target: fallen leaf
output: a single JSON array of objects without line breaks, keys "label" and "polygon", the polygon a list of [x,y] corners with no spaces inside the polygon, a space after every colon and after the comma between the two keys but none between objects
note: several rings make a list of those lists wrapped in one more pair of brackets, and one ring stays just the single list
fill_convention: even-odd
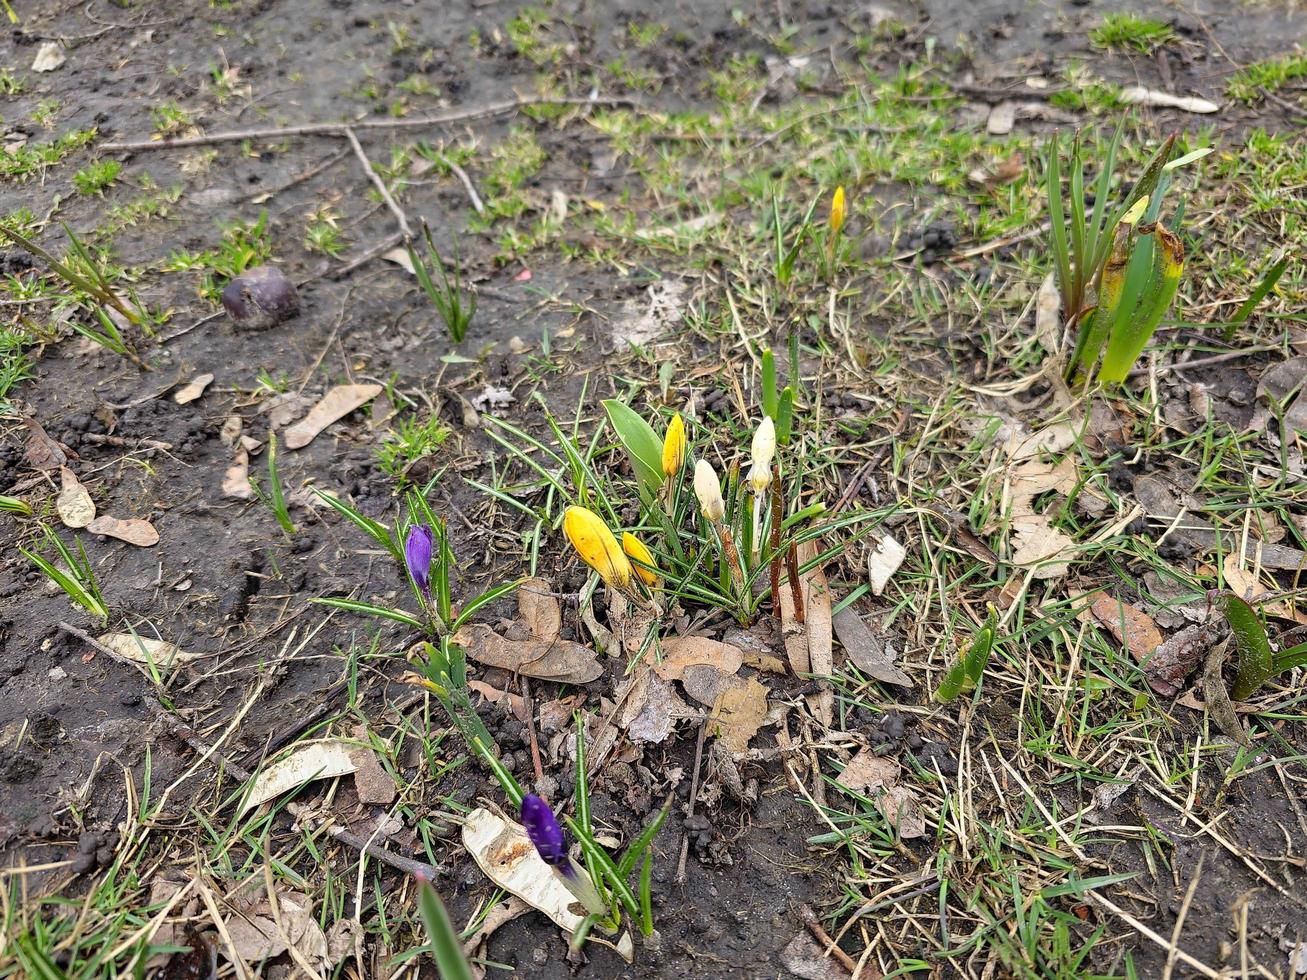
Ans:
[{"label": "fallen leaf", "polygon": [[205,373],[197,376],[174,392],[173,399],[177,404],[187,404],[200,398],[206,389],[214,381],[214,375],[210,373]]},{"label": "fallen leaf", "polygon": [[1070,537],[1052,525],[1048,514],[1035,511],[1034,498],[1049,491],[1069,494],[1079,482],[1075,459],[1069,455],[1056,463],[1045,461],[1041,455],[1060,453],[1075,443],[1076,432],[1069,424],[1060,423],[1028,435],[1014,435],[1007,443],[1006,450],[1009,460],[1004,483],[1004,509],[1007,513],[1012,563],[1019,566],[1035,566],[1032,576],[1038,579],[1059,578],[1069,571],[1069,555],[1076,544]]},{"label": "fallen leaf", "polygon": [[744,657],[743,651],[735,646],[705,637],[691,636],[671,638],[663,641],[664,659],[652,668],[662,680],[681,680],[687,666],[707,664],[726,674],[734,674],[741,667]]},{"label": "fallen leaf", "polygon": [[1258,578],[1253,574],[1244,568],[1239,555],[1230,552],[1224,559],[1222,568],[1226,586],[1241,597],[1247,599],[1260,594],[1264,591]]},{"label": "fallen leaf", "polygon": [[1091,602],[1090,610],[1095,619],[1129,650],[1137,663],[1145,663],[1163,642],[1163,637],[1152,618],[1147,613],[1100,592]]},{"label": "fallen leaf", "polygon": [[68,462],[68,456],[62,444],[53,439],[35,419],[27,418],[23,420],[30,432],[25,444],[24,458],[32,468],[45,471],[60,468]]},{"label": "fallen leaf", "polygon": [[871,749],[863,747],[848,763],[836,779],[837,783],[853,792],[867,795],[870,790],[897,783],[901,766],[893,759],[876,755]]},{"label": "fallen leaf", "polygon": [[147,519],[120,519],[106,515],[95,518],[85,527],[89,532],[109,536],[139,547],[151,547],[159,542],[159,533]]},{"label": "fallen leaf", "polygon": [[546,734],[565,730],[571,724],[574,713],[586,699],[584,692],[548,701],[541,705],[538,714],[538,719],[541,731]]},{"label": "fallen leaf", "polygon": [[869,578],[873,594],[878,597],[882,594],[889,580],[902,564],[907,554],[906,550],[889,534],[883,534],[875,550],[869,555]]},{"label": "fallen leaf", "polygon": [[234,455],[233,463],[225,469],[221,489],[224,497],[241,500],[254,499],[255,493],[249,479],[249,461],[248,452],[243,448],[236,448]]},{"label": "fallen leaf", "polygon": [[327,946],[327,957],[329,966],[333,967],[360,950],[364,932],[361,922],[357,919],[343,918],[336,920],[326,934]]},{"label": "fallen leaf", "polygon": [[284,444],[288,449],[300,449],[307,445],[328,426],[354,411],[382,392],[384,386],[377,384],[348,384],[334,387],[313,407],[305,418],[285,431]]},{"label": "fallen leaf", "polygon": [[467,683],[470,690],[480,694],[488,701],[506,708],[519,721],[525,724],[529,719],[528,709],[526,699],[519,695],[499,689],[479,680],[469,680]]},{"label": "fallen leaf", "polygon": [[268,416],[268,429],[277,430],[284,428],[303,415],[311,408],[313,403],[311,399],[297,392],[285,392],[269,399],[261,405],[259,411]]},{"label": "fallen leaf", "polygon": [[311,900],[299,892],[278,890],[275,894],[276,910],[265,893],[260,893],[258,898],[229,901],[234,913],[225,920],[224,925],[230,941],[230,949],[225,942],[216,945],[229,957],[233,952],[248,964],[255,964],[282,954],[292,947],[315,969],[324,970],[329,968],[328,942],[313,913]]},{"label": "fallen leaf", "polygon": [[219,433],[220,441],[228,448],[234,447],[241,435],[243,427],[243,418],[238,415],[231,415],[225,419]]},{"label": "fallen leaf", "polygon": [[354,778],[356,793],[361,803],[388,806],[395,798],[397,789],[394,778],[383,766],[372,749],[366,746],[356,746],[350,754],[355,767]]},{"label": "fallen leaf", "polygon": [[56,510],[63,524],[67,527],[75,529],[87,527],[96,518],[96,508],[88,492],[71,470],[65,466],[60,468],[62,489],[56,500]]},{"label": "fallen leaf", "polygon": [[98,642],[123,658],[138,663],[166,667],[176,662],[185,662],[193,660],[202,655],[184,651],[173,643],[161,640],[128,633],[105,633],[98,638]]},{"label": "fallen leaf", "polygon": [[1215,640],[1215,634],[1211,628],[1205,625],[1194,625],[1181,630],[1161,644],[1142,666],[1150,687],[1162,696],[1174,696],[1180,691],[1186,678],[1193,672]]},{"label": "fallen leaf", "polygon": [[548,641],[557,639],[561,631],[562,621],[559,601],[553,594],[553,586],[549,580],[539,577],[523,579],[516,592],[520,620],[535,638]]},{"label": "fallen leaf", "polygon": [[1160,107],[1176,108],[1190,113],[1207,114],[1218,112],[1220,108],[1219,104],[1197,97],[1178,96],[1168,93],[1137,86],[1129,86],[1121,90],[1120,97],[1124,103]]},{"label": "fallen leaf", "polygon": [[47,41],[40,45],[31,67],[32,71],[40,73],[50,72],[56,70],[64,64],[66,60],[62,45],[55,41]]},{"label": "fallen leaf", "polygon": [[380,256],[383,260],[391,262],[399,266],[411,275],[415,275],[416,271],[411,257],[407,249],[401,247],[397,247],[385,252]]},{"label": "fallen leaf", "polygon": [[[822,567],[819,563],[801,577],[806,590],[804,627],[807,634],[810,666],[813,673],[828,679],[834,672],[832,645],[833,641],[832,620],[832,607],[829,586]],[[798,547],[798,557],[801,566],[816,558],[818,545],[817,541],[808,541]],[[892,540],[888,535],[882,540],[882,545]]]},{"label": "fallen leaf", "polygon": [[677,694],[670,682],[664,680],[652,671],[646,670],[628,698],[619,722],[633,742],[657,744],[664,741],[673,729],[678,719],[693,716],[693,712]]},{"label": "fallen leaf", "polygon": [[826,954],[811,936],[805,930],[800,930],[794,937],[780,952],[780,964],[791,974],[804,980],[848,980],[849,975],[834,958]]},{"label": "fallen leaf", "polygon": [[1206,709],[1221,730],[1245,748],[1251,748],[1251,743],[1247,733],[1235,710],[1222,675],[1222,668],[1231,644],[1228,637],[1225,642],[1213,646],[1207,653],[1202,680]]},{"label": "fallen leaf", "polygon": [[534,678],[565,683],[584,684],[595,680],[604,673],[595,653],[579,643],[558,639],[551,641],[537,639],[511,640],[497,634],[486,624],[473,623],[463,626],[453,638],[472,660]]},{"label": "fallen leaf", "polygon": [[913,682],[905,673],[894,665],[894,655],[871,631],[857,612],[850,606],[846,606],[833,616],[834,630],[849,659],[863,673],[875,680],[906,687],[913,687]]},{"label": "fallen leaf", "polygon": [[288,791],[299,787],[310,781],[335,777],[354,773],[356,766],[352,753],[355,747],[341,740],[329,740],[302,746],[288,756],[260,770],[255,776],[253,786],[241,809],[242,814]]},{"label": "fallen leaf", "polygon": [[714,732],[724,747],[735,753],[747,751],[749,742],[766,720],[768,710],[767,699],[767,688],[754,678],[748,678],[742,686],[732,686],[722,692],[713,710]]},{"label": "fallen leaf", "polygon": [[873,800],[884,817],[904,840],[926,836],[926,823],[915,794],[912,790],[899,784],[901,768],[894,760],[877,756],[870,748],[864,747],[849,762],[836,780],[839,785]]},{"label": "fallen leaf", "polygon": [[574,933],[584,918],[572,909],[582,907],[556,873],[540,858],[521,825],[483,808],[478,808],[464,817],[461,841],[483,872],[494,884],[542,912],[569,934]]},{"label": "fallen leaf", "polygon": [[685,303],[685,295],[689,287],[683,281],[662,279],[647,285],[644,298],[635,298],[625,301],[612,318],[611,325],[613,339],[620,350],[629,346],[642,347],[660,338],[680,322]]},{"label": "fallen leaf", "polygon": [[743,687],[746,683],[745,679],[733,673],[727,673],[709,664],[691,664],[684,668],[680,679],[685,692],[695,700],[710,707],[715,706],[725,690],[732,688]]}]

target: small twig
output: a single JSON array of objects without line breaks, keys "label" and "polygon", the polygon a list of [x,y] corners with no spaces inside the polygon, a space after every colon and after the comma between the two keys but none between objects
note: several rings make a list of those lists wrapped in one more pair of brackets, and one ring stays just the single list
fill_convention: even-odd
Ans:
[{"label": "small twig", "polygon": [[523,673],[520,677],[523,698],[525,702],[530,749],[537,785],[543,778],[543,771],[542,762],[534,719],[534,709],[529,680]]},{"label": "small twig", "polygon": [[[701,768],[703,750],[709,719],[705,716],[701,723],[696,745],[690,794],[688,804],[687,820],[694,815],[699,780]],[[688,832],[683,832],[682,843],[675,878],[676,884],[683,884],[686,880],[686,866],[688,854],[689,838]]]},{"label": "small twig", "polygon": [[813,909],[808,904],[801,904],[799,908],[800,917],[812,935],[824,947],[823,954],[832,956],[852,974],[857,970],[857,963],[843,950],[836,943],[821,924]]},{"label": "small twig", "polygon": [[479,216],[485,216],[485,207],[474,186],[469,176],[461,166],[452,160],[442,156],[442,160],[452,173],[456,175],[464,186],[473,207]]},{"label": "small twig", "polygon": [[[394,868],[408,874],[422,874],[433,880],[438,875],[438,869],[428,864],[401,856],[338,825],[333,824],[309,807],[293,801],[277,814],[312,824],[340,842],[365,853]],[[143,699],[159,720],[171,733],[189,746],[212,765],[229,772],[240,781],[247,782],[253,778],[253,774],[204,743],[193,729],[165,709],[153,695],[143,694]],[[80,640],[119,663],[140,671],[140,666],[123,657],[82,630],[61,621],[57,628]]]},{"label": "small twig", "polygon": [[199,327],[224,315],[224,309],[219,310],[202,317],[190,325],[161,338],[157,341],[161,344],[174,340],[191,332]]},{"label": "small twig", "polygon": [[333,279],[339,279],[400,244],[405,240],[403,231],[394,233],[371,247],[346,264],[328,273],[329,277]]},{"label": "small twig", "polygon": [[376,172],[352,129],[347,127],[344,131],[346,137],[370,180],[378,190],[387,206],[396,218],[405,241],[411,240],[413,236],[405,213],[399,206],[384,182]]},{"label": "small twig", "polygon": [[140,152],[232,142],[277,140],[293,136],[316,135],[343,136],[349,128],[360,130],[418,128],[515,112],[534,105],[587,105],[613,107],[638,105],[635,100],[619,97],[569,98],[528,97],[512,99],[477,107],[413,119],[383,119],[363,120],[352,124],[334,123],[309,123],[295,126],[256,128],[221,132],[198,136],[131,142],[113,142],[100,145],[100,150],[106,152]]},{"label": "small twig", "polygon": [[267,199],[308,181],[331,167],[348,155],[350,150],[341,150],[309,169],[297,175],[286,182],[271,189],[266,189],[251,191],[237,199],[238,203],[257,198]]},{"label": "small twig", "polygon": [[1221,980],[1224,975],[1182,950],[1127,912],[1092,890],[1086,896],[1119,917],[1143,936],[1162,948],[1168,950],[1168,955],[1173,954],[1175,958],[1212,980]]},{"label": "small twig", "polygon": [[791,540],[786,556],[786,565],[792,596],[795,623],[803,624],[805,620],[804,602],[802,592],[802,584],[798,574],[797,544]]},{"label": "small twig", "polygon": [[[1279,350],[1278,346],[1262,345],[1228,352],[1222,354],[1159,366],[1156,369],[1157,373],[1174,372],[1182,372],[1190,369],[1211,366],[1239,359],[1255,353]],[[1149,375],[1152,369],[1148,367],[1142,367],[1131,370],[1127,376],[1131,378]]]}]

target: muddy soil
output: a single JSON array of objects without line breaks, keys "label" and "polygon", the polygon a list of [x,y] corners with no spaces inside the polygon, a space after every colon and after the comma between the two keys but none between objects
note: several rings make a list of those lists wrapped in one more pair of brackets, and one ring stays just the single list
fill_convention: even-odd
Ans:
[{"label": "muddy soil", "polygon": [[[351,595],[400,602],[406,589],[398,571],[352,528],[312,503],[307,486],[339,495],[380,521],[395,517],[394,480],[380,470],[375,452],[384,412],[356,413],[280,461],[298,531],[288,539],[265,507],[225,496],[232,427],[263,445],[271,428],[266,387],[309,406],[333,384],[374,381],[431,406],[452,432],[447,452],[412,475],[436,480],[431,506],[448,519],[466,593],[521,573],[521,529],[465,481],[492,482],[505,456],[471,412],[507,392],[497,411],[530,433],[546,431],[537,393],[560,414],[598,417],[601,399],[622,393],[614,318],[663,271],[644,267],[623,276],[554,254],[507,255],[487,232],[467,234],[470,202],[457,179],[434,180],[406,191],[404,210],[446,246],[460,233],[466,267],[486,293],[471,337],[453,346],[410,277],[382,258],[338,276],[339,267],[395,233],[395,216],[369,196],[370,184],[342,139],[316,136],[119,155],[134,180],[183,189],[165,216],[120,231],[113,243],[117,263],[155,267],[179,252],[213,247],[223,223],[267,217],[275,260],[300,285],[301,315],[265,333],[239,333],[198,294],[198,272],[148,277],[140,298],[173,314],[153,349],[149,373],[75,338],[46,347],[18,398],[76,469],[102,514],[150,520],[161,540],[149,549],[82,534],[109,607],[136,631],[173,638],[197,658],[155,680],[96,651],[59,625],[96,629],[19,554],[20,526],[0,520],[0,850],[6,865],[74,861],[74,865],[27,877],[36,889],[107,863],[129,802],[123,780],[165,786],[196,762],[195,752],[162,723],[149,698],[162,694],[191,728],[216,734],[242,708],[246,714],[222,751],[248,769],[300,728],[297,715],[343,706],[351,651],[368,647],[373,624],[336,613],[326,625],[308,598]],[[3,62],[26,66],[44,39],[67,38],[67,63],[0,103],[10,134],[48,140],[28,118],[41,99],[59,99],[57,132],[96,126],[100,140],[148,140],[163,104],[190,106],[207,132],[322,121],[383,119],[391,103],[368,94],[422,75],[438,93],[405,96],[412,115],[491,103],[532,90],[538,69],[505,39],[505,25],[522,10],[515,2],[389,3],[287,0],[214,4],[21,4],[22,25],[0,41]],[[659,839],[655,876],[661,949],[632,968],[593,946],[587,976],[783,977],[779,951],[803,931],[798,906],[827,907],[839,894],[839,868],[808,851],[806,839],[827,830],[774,763],[760,762],[758,802],[727,801],[689,824],[679,809]],[[952,78],[982,101],[1025,75],[1081,58],[1117,81],[1216,94],[1226,69],[1213,46],[1244,62],[1278,49],[1305,17],[1275,5],[1206,4],[1172,18],[1186,43],[1166,61],[1090,51],[1084,34],[1109,3],[880,3],[907,24],[903,61],[918,57],[928,36],[953,58]],[[654,13],[643,2],[604,0],[549,8],[570,22],[554,69],[584,97],[589,67],[624,56],[663,81],[643,102],[673,110],[703,102],[710,72],[736,54],[774,55],[766,37],[792,25],[803,50],[823,53],[871,14],[865,6],[803,1],[749,6],[744,30],[734,4],[674,3],[655,12],[671,29],[665,42],[635,53],[623,41],[629,25]],[[577,114],[561,127],[500,114],[447,128],[497,144],[516,126],[531,125],[547,160],[526,191],[614,202],[630,186]],[[1215,963],[1229,928],[1230,896],[1263,885],[1231,854],[1207,853],[1201,886],[1187,911],[1187,950]],[[557,929],[535,914],[505,925],[490,942],[487,958],[547,979],[574,975]],[[1298,818],[1272,784],[1256,799],[1230,800],[1231,834],[1257,853],[1279,853]],[[446,900],[464,916],[489,890],[447,826],[434,847]],[[0,431],[0,489],[55,487],[59,474],[33,468],[30,427],[10,420]],[[335,209],[352,245],[338,260],[304,251],[303,216],[327,203]],[[400,656],[364,661],[363,716],[405,696]],[[62,172],[48,183],[0,184],[0,211],[45,211],[68,180]],[[636,806],[617,785],[597,788],[596,817],[629,829],[657,805],[649,794]],[[80,198],[64,203],[58,218],[89,239],[104,216],[105,201]],[[1302,913],[1286,893],[1302,882],[1287,877],[1258,893],[1261,913],[1276,922]],[[692,769],[695,731],[684,729],[648,770]],[[566,590],[580,585],[575,564],[545,548],[538,571]],[[1159,976],[1166,954],[1141,941],[1131,944],[1141,976]],[[201,399],[178,405],[173,387],[205,371],[216,377]],[[363,139],[375,163],[411,134],[384,130]],[[1183,833],[1175,814],[1127,796],[1161,832]],[[214,83],[220,65],[237,65],[244,95],[224,100]],[[409,636],[396,625],[382,626],[374,651],[400,655]],[[939,731],[911,750],[952,763],[947,734]],[[1157,929],[1167,931],[1183,895],[1158,895]],[[686,829],[691,842],[684,885],[672,881]],[[492,789],[480,776],[455,791],[467,803]],[[1198,861],[1196,844],[1171,853],[1176,868]],[[27,267],[22,253],[0,252],[7,272]],[[608,677],[589,688],[593,707],[612,690]],[[1119,944],[1096,958],[1119,967]],[[1289,125],[1270,107],[1260,124]],[[537,369],[545,345],[553,368]],[[1244,123],[1237,108],[1220,125]],[[478,58],[466,41],[481,35]]]}]

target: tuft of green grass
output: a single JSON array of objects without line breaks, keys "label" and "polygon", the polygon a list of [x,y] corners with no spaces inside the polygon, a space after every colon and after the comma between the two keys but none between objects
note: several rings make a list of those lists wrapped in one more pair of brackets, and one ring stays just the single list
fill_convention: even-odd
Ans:
[{"label": "tuft of green grass", "polygon": [[377,448],[376,453],[379,465],[383,472],[395,479],[402,480],[417,462],[435,453],[447,440],[451,431],[434,416],[423,420],[415,415],[410,415],[400,419]]},{"label": "tuft of green grass", "polygon": [[21,94],[25,89],[25,83],[22,78],[16,75],[9,68],[0,69],[0,95],[13,96]]},{"label": "tuft of green grass", "polygon": [[204,273],[199,290],[201,296],[215,302],[225,282],[266,261],[272,253],[267,230],[267,212],[262,212],[256,221],[234,221],[223,226],[221,240],[214,248],[196,252],[175,252],[164,266],[164,271],[196,271]]},{"label": "tuft of green grass", "polygon": [[0,178],[24,181],[42,175],[46,169],[59,163],[70,154],[89,145],[98,134],[94,128],[72,131],[50,142],[25,145],[11,152],[0,153]]},{"label": "tuft of green grass", "polygon": [[1263,90],[1275,91],[1290,83],[1307,78],[1307,54],[1291,54],[1279,58],[1256,62],[1248,65],[1233,75],[1227,82],[1227,93],[1231,98],[1250,103],[1261,98]]},{"label": "tuft of green grass", "polygon": [[121,172],[122,166],[120,161],[108,159],[93,162],[75,173],[72,179],[77,192],[84,196],[102,196],[105,190],[113,184]]},{"label": "tuft of green grass", "polygon": [[1175,39],[1174,31],[1168,24],[1129,12],[1105,14],[1098,27],[1091,31],[1089,37],[1092,44],[1098,48],[1130,50],[1148,54]]}]

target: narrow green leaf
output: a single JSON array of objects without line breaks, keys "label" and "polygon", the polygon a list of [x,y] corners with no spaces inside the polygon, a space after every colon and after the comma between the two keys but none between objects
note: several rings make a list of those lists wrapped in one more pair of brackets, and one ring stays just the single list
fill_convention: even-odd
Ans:
[{"label": "narrow green leaf", "polygon": [[1249,298],[1242,304],[1228,323],[1223,334],[1223,340],[1230,341],[1238,328],[1247,322],[1255,309],[1275,287],[1289,263],[1289,258],[1283,257],[1273,264]]},{"label": "narrow green leaf", "polygon": [[417,629],[426,629],[421,620],[403,611],[355,600],[332,597],[317,597],[310,600],[311,602],[361,614],[387,619],[402,623]]},{"label": "narrow green leaf", "polygon": [[463,955],[459,938],[444,904],[429,882],[424,879],[420,883],[419,899],[421,916],[432,948],[432,954],[441,980],[472,980],[473,975],[466,959]]},{"label": "narrow green leaf", "polygon": [[657,494],[664,479],[661,466],[662,452],[662,440],[648,423],[627,405],[617,399],[608,399],[603,402],[608,417],[636,472],[642,489],[651,497]]}]

